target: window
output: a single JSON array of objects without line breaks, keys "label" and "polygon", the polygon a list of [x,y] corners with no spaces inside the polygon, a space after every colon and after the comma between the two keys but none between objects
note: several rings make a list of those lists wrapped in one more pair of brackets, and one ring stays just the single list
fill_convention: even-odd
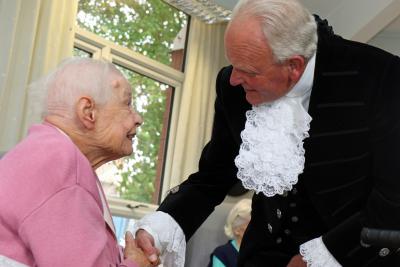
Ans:
[{"label": "window", "polygon": [[184,49],[185,35],[187,20],[187,15],[162,1],[163,0],[80,0],[77,18],[77,22],[80,27],[118,45],[139,53],[156,61],[170,66],[174,57],[175,61],[173,66],[179,70],[182,70],[182,64],[175,65],[177,61],[175,55],[175,51]]},{"label": "window", "polygon": [[134,152],[131,157],[124,158],[105,165],[100,168],[98,173],[106,193],[114,218],[114,223],[126,227],[130,222],[124,221],[124,217],[139,218],[145,213],[156,208],[163,190],[163,172],[167,147],[167,139],[172,116],[174,98],[179,98],[183,80],[183,65],[187,18],[185,14],[177,10],[160,0],[80,0],[77,20],[77,24],[74,48],[74,56],[102,58],[115,64],[130,82],[133,90],[133,100],[144,121],[137,134],[137,139],[134,143]]},{"label": "window", "polygon": [[74,56],[86,58],[91,58],[94,56],[91,53],[84,50],[77,48],[79,47],[74,47],[74,51],[73,52]]}]

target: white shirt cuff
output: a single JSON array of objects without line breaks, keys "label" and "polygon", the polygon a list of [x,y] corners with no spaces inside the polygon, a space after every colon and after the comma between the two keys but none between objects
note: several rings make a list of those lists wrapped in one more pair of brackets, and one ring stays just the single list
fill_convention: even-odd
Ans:
[{"label": "white shirt cuff", "polygon": [[300,246],[300,254],[302,255],[303,259],[307,264],[308,267],[342,267],[328,250],[322,240],[322,236],[309,241],[305,243]]},{"label": "white shirt cuff", "polygon": [[132,231],[135,236],[136,230],[143,229],[153,236],[156,248],[161,252],[161,260],[164,267],[184,267],[186,245],[185,236],[183,231],[174,219],[169,214],[159,211],[146,215],[140,220],[136,222],[132,230]]}]

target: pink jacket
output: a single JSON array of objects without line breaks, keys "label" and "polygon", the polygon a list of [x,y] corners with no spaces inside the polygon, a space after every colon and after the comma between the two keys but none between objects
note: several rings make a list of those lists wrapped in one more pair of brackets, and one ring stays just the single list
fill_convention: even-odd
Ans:
[{"label": "pink jacket", "polygon": [[89,266],[102,267],[119,266],[136,267],[136,263],[120,259],[120,250],[114,234],[104,221],[102,204],[97,185],[98,179],[88,160],[72,142],[69,138],[65,136],[50,124],[44,123],[31,127],[28,136],[0,160],[0,254],[30,266],[51,267],[66,266],[70,267]]}]

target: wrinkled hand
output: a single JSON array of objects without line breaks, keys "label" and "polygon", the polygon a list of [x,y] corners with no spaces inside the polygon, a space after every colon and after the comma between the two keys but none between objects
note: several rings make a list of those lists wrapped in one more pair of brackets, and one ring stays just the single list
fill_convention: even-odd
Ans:
[{"label": "wrinkled hand", "polygon": [[303,261],[302,256],[299,254],[296,255],[292,258],[287,266],[288,267],[307,267],[307,263]]},{"label": "wrinkled hand", "polygon": [[126,232],[125,237],[125,241],[124,258],[136,263],[139,267],[150,267],[154,266],[152,264],[147,258],[143,251],[139,248],[138,248],[135,240],[131,232]]},{"label": "wrinkled hand", "polygon": [[152,266],[158,266],[156,265],[160,264],[159,255],[160,254],[154,244],[154,240],[152,236],[146,231],[142,229],[139,229],[136,233],[136,242],[138,247],[142,249],[144,253],[147,257],[149,261],[154,265]]}]

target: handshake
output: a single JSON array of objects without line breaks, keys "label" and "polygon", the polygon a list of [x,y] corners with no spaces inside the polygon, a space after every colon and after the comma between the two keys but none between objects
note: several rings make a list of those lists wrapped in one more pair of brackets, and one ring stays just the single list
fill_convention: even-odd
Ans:
[{"label": "handshake", "polygon": [[131,232],[127,231],[125,235],[125,241],[124,258],[131,261],[136,263],[140,267],[148,267],[159,266],[161,262],[159,258],[160,254],[159,250],[155,246],[153,237],[146,231],[142,229],[139,229],[136,234],[136,240],[133,236]]}]

